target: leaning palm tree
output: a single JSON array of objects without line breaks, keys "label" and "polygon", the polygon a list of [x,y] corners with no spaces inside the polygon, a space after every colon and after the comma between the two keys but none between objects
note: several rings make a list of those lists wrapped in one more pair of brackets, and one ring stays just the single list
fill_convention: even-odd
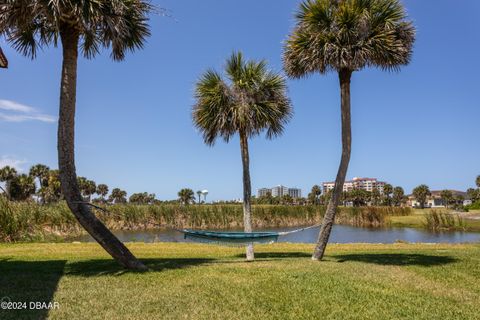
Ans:
[{"label": "leaning palm tree", "polygon": [[[203,74],[196,85],[196,103],[193,108],[193,122],[203,135],[204,141],[207,145],[213,145],[218,137],[223,138],[227,143],[235,134],[239,133],[243,171],[243,198],[244,228],[245,232],[252,232],[251,219],[251,186],[249,166],[249,160],[248,139],[258,135],[265,129],[267,138],[274,138],[282,133],[285,125],[291,117],[292,109],[287,93],[286,81],[284,77],[278,74],[267,70],[266,61],[244,61],[242,53],[234,53],[227,61],[225,71],[228,79],[224,79],[217,71],[210,70]],[[247,260],[252,261],[254,257],[253,246],[249,245],[247,249]]]},{"label": "leaning palm tree", "polygon": [[312,256],[313,260],[320,260],[323,256],[334,221],[336,209],[339,204],[350,158],[351,148],[350,83],[352,73],[371,66],[386,70],[399,70],[400,66],[408,64],[410,60],[415,36],[415,30],[411,22],[407,21],[405,10],[398,0],[307,0],[302,3],[296,17],[297,23],[295,28],[286,43],[284,51],[284,67],[288,75],[293,78],[301,78],[316,72],[323,74],[333,71],[338,73],[341,94],[342,154],[333,193],[328,205],[318,239],[318,243]]},{"label": "leaning palm tree", "polygon": [[111,56],[115,61],[124,59],[125,53],[142,47],[145,39],[149,34],[148,20],[147,16],[153,7],[145,0],[83,0],[75,1],[69,0],[55,1],[33,0],[4,0],[0,5],[0,35],[4,35],[17,51],[34,59],[38,49],[44,46],[62,44],[63,58],[60,89],[60,105],[58,135],[58,152],[60,176],[63,194],[70,209],[81,224],[104,249],[124,267],[132,269],[145,269],[144,265],[135,258],[131,253],[95,216],[83,201],[77,182],[74,155],[74,130],[76,99],[77,62],[79,49],[86,58],[93,58],[103,47],[112,49]]}]

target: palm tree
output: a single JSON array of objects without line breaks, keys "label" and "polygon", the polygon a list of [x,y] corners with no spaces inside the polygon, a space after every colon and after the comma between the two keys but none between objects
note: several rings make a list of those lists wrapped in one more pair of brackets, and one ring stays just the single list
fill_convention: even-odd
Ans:
[{"label": "palm tree", "polygon": [[50,172],[50,168],[47,166],[42,164],[38,164],[31,167],[29,173],[30,176],[37,179],[40,187],[38,192],[38,196],[41,198],[41,202],[45,204],[45,198],[42,194],[44,189],[48,187],[48,183]]},{"label": "palm tree", "polygon": [[404,189],[401,187],[398,186],[393,189],[393,197],[392,195],[393,202],[395,206],[399,206],[403,203],[405,196]]},{"label": "palm tree", "polygon": [[308,197],[312,203],[312,204],[317,205],[319,204],[319,199],[321,195],[322,192],[320,186],[316,185],[314,185],[311,190],[310,195],[309,193]]},{"label": "palm tree", "polygon": [[480,189],[476,189],[470,188],[466,191],[467,196],[472,202],[476,202],[477,201],[479,197]]},{"label": "palm tree", "polygon": [[476,178],[476,185],[480,190],[480,176],[479,174]]},{"label": "palm tree", "polygon": [[130,269],[147,269],[131,253],[105,226],[91,211],[89,207],[84,203],[77,183],[74,156],[74,129],[76,98],[77,63],[79,46],[85,58],[93,58],[102,48],[112,47],[111,57],[115,60],[123,60],[126,52],[141,48],[149,32],[147,15],[153,7],[145,0],[114,0],[96,1],[90,0],[80,1],[4,0],[0,6],[0,32],[23,55],[35,58],[38,49],[44,46],[62,44],[63,58],[60,91],[60,106],[58,134],[58,153],[61,185],[64,196],[70,209],[80,223],[105,250],[123,266]]},{"label": "palm tree", "polygon": [[413,44],[415,39],[415,30],[411,22],[407,21],[405,10],[398,0],[307,0],[300,5],[300,9],[296,15],[297,24],[286,43],[284,53],[284,67],[288,75],[293,78],[301,78],[316,72],[323,74],[333,71],[337,72],[339,77],[341,97],[342,155],[331,200],[329,202],[312,259],[317,260],[322,259],[331,231],[334,221],[336,209],[340,200],[350,158],[351,148],[350,84],[352,73],[366,67],[373,66],[385,70],[399,70],[400,66],[408,64],[411,57]]},{"label": "palm tree", "polygon": [[1,48],[0,46],[0,68],[8,68],[8,61]]},{"label": "palm tree", "polygon": [[116,204],[119,203],[125,203],[127,202],[126,195],[127,197],[127,192],[122,190],[118,188],[114,188],[111,193],[109,199],[109,201]]},{"label": "palm tree", "polygon": [[440,196],[446,208],[448,208],[450,203],[454,200],[454,196],[451,190],[442,190],[440,194]]},{"label": "palm tree", "polygon": [[107,185],[105,184],[98,184],[97,187],[96,192],[100,197],[102,202],[105,202],[105,199],[109,191],[109,189]]},{"label": "palm tree", "polygon": [[9,189],[9,185],[12,180],[17,176],[17,172],[16,169],[9,166],[6,166],[0,169],[0,182],[5,182],[5,189],[2,188],[8,199],[9,197],[10,199]]},{"label": "palm tree", "polygon": [[393,186],[390,184],[385,184],[383,190],[384,199],[384,203],[386,206],[390,206],[391,204],[391,198],[390,196],[393,192]]},{"label": "palm tree", "polygon": [[379,201],[381,197],[380,190],[379,192],[378,188],[373,188],[372,193],[371,191],[370,197],[371,205],[376,206],[379,204]]},{"label": "palm tree", "polygon": [[24,201],[30,198],[35,193],[36,189],[34,178],[32,176],[24,174],[20,174],[11,179],[8,184],[8,188],[7,188],[10,199],[16,201]]},{"label": "palm tree", "polygon": [[196,193],[198,197],[198,204],[201,204],[201,199],[202,191],[200,190],[199,189]]},{"label": "palm tree", "polygon": [[195,198],[193,190],[188,188],[182,188],[178,193],[179,200],[182,204],[187,205],[188,205],[191,203],[195,202]]},{"label": "palm tree", "polygon": [[46,187],[41,187],[39,191],[38,192],[46,204],[47,203],[56,202],[60,200],[63,196],[61,190],[61,185],[59,177],[59,171],[57,170],[50,170],[49,173],[48,178],[48,182]]},{"label": "palm tree", "polygon": [[[227,79],[215,71],[210,70],[203,74],[196,85],[196,103],[193,108],[193,121],[196,127],[201,131],[205,144],[212,146],[219,136],[227,143],[235,134],[239,133],[243,173],[243,198],[244,228],[245,232],[252,232],[251,219],[251,183],[250,176],[248,139],[258,135],[265,129],[267,138],[273,138],[281,134],[285,125],[291,117],[292,109],[286,93],[287,89],[285,77],[267,70],[266,61],[244,61],[242,53],[233,53],[226,63],[225,71]],[[248,245],[247,250],[247,260],[250,261],[254,259],[253,245]]]},{"label": "palm tree", "polygon": [[420,205],[420,207],[422,210],[425,206],[426,201],[428,196],[432,195],[428,186],[424,184],[422,184],[413,189],[413,191],[412,193],[415,198]]}]

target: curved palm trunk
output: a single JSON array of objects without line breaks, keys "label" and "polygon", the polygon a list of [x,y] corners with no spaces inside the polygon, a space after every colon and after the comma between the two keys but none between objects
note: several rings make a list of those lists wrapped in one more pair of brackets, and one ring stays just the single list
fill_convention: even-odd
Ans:
[{"label": "curved palm trunk", "polygon": [[339,70],[339,78],[341,90],[341,108],[342,130],[342,153],[341,160],[335,182],[335,186],[333,190],[331,199],[329,201],[318,238],[316,247],[312,257],[313,260],[322,260],[328,242],[335,218],[336,211],[339,204],[342,193],[350,158],[351,150],[351,125],[350,102],[350,82],[352,71],[348,70]]},{"label": "curved palm trunk", "polygon": [[[240,140],[242,160],[243,170],[243,201],[244,223],[244,232],[252,232],[251,213],[251,183],[249,167],[249,157],[248,142],[248,138],[245,132],[240,132]],[[253,244],[249,244],[246,248],[246,261],[254,261],[254,253]]]},{"label": "curved palm trunk", "polygon": [[74,122],[75,116],[76,94],[77,63],[79,34],[74,30],[67,28],[60,33],[63,50],[63,58],[60,99],[60,107],[58,129],[58,142],[59,172],[62,190],[64,196],[70,209],[79,222],[92,237],[120,264],[127,269],[146,270],[147,268],[139,261],[132,254],[91,211],[84,203],[78,186],[74,158]]}]

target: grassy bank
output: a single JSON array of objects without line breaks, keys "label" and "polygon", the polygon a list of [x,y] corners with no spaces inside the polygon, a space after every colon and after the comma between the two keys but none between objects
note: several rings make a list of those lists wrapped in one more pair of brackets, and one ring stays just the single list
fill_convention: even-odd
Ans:
[{"label": "grassy bank", "polygon": [[[243,213],[241,205],[193,205],[187,206],[167,204],[163,205],[138,205],[126,204],[107,206],[108,212],[95,210],[98,217],[112,230],[135,230],[152,229],[167,225],[175,227],[196,228],[243,228]],[[8,242],[21,241],[40,241],[62,239],[67,236],[76,236],[83,232],[65,203],[43,206],[33,203],[16,203],[0,198],[0,241]],[[323,206],[306,206],[258,205],[253,207],[253,228],[300,226],[320,223],[326,210]],[[388,216],[405,216],[411,214],[411,209],[405,208],[373,207],[364,208],[340,208],[337,217],[337,223],[347,224],[357,226],[385,226],[388,222]]]},{"label": "grassy bank", "polygon": [[387,222],[390,226],[397,227],[402,227],[421,228],[434,231],[451,230],[476,231],[480,231],[480,212],[456,213],[443,209],[417,209],[412,210],[412,214],[403,216],[393,215],[387,217]]},{"label": "grassy bank", "polygon": [[382,245],[329,245],[325,261],[319,263],[309,260],[313,247],[308,245],[279,244],[267,246],[257,246],[257,262],[245,263],[243,259],[243,249],[201,245],[156,243],[152,244],[129,244],[129,248],[153,270],[146,273],[134,273],[122,271],[97,244],[0,244],[0,280],[1,296],[7,296],[13,301],[54,301],[60,304],[60,309],[49,311],[0,311],[0,319],[88,319],[318,319],[477,319],[480,302],[480,245],[418,245],[404,244]]}]

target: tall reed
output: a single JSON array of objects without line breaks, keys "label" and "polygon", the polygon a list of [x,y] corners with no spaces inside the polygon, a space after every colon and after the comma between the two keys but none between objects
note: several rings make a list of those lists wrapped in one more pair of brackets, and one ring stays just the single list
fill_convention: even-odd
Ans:
[{"label": "tall reed", "polygon": [[453,214],[445,212],[433,210],[426,214],[425,219],[425,227],[429,230],[433,231],[448,230],[464,230],[466,226],[464,218],[457,214]]}]

